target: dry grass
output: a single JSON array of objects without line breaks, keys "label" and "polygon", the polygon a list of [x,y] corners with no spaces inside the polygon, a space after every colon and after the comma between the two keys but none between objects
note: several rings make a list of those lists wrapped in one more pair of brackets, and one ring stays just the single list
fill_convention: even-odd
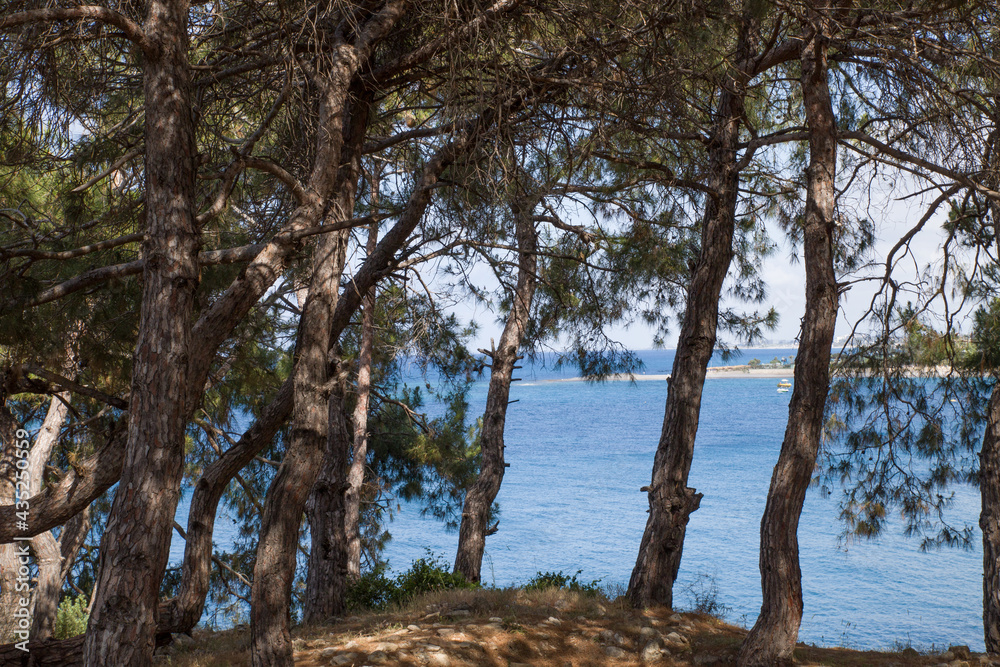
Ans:
[{"label": "dry grass", "polygon": [[[328,666],[335,655],[356,654],[353,664],[360,666],[373,651],[386,650],[392,666],[419,667],[426,664],[431,649],[448,655],[451,667],[507,667],[512,663],[523,663],[538,667],[641,667],[640,653],[648,639],[649,627],[664,635],[675,631],[690,639],[690,651],[675,651],[652,664],[664,667],[692,666],[696,657],[713,656],[717,665],[732,665],[745,631],[709,615],[696,613],[676,614],[666,609],[632,610],[621,597],[614,599],[558,590],[528,591],[513,589],[445,591],[427,594],[391,611],[353,616],[333,626],[303,626],[295,629],[296,664],[305,667]],[[249,633],[244,627],[225,632],[196,634],[194,642],[175,648],[172,654],[158,659],[158,663],[181,667],[216,667],[249,664]],[[795,653],[799,664],[844,667],[906,667],[941,664],[942,656],[919,655],[914,652],[868,652],[800,646]],[[618,634],[624,657],[609,657],[601,634]],[[975,655],[968,665],[980,664]]]}]

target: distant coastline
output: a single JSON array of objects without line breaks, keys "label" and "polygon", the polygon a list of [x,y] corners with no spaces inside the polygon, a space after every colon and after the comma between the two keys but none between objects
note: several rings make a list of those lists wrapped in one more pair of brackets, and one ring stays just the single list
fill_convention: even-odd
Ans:
[{"label": "distant coastline", "polygon": [[[706,379],[793,379],[795,367],[752,367],[748,365],[707,367]],[[940,365],[935,367],[920,368],[914,367],[908,369],[904,374],[908,377],[936,377],[941,378],[950,375],[953,369],[945,365]],[[664,381],[669,380],[671,374],[633,374],[621,373],[607,376],[604,380],[609,381]],[[590,378],[578,376],[579,377],[534,381],[538,383],[553,382],[570,382],[585,381]]]},{"label": "distant coastline", "polygon": [[[747,365],[738,365],[736,366],[721,366],[711,367],[707,369],[706,379],[736,379],[783,378],[792,379],[795,368],[752,368]],[[622,374],[611,374],[604,379],[610,381],[665,381],[670,378],[670,374]],[[538,380],[537,383],[554,382],[571,382],[584,381],[588,379],[584,377],[575,377],[546,380]]]}]

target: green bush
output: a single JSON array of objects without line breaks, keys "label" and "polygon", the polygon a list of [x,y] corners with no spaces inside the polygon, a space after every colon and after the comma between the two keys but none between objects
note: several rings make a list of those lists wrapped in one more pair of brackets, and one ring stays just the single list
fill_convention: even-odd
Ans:
[{"label": "green bush", "polygon": [[396,602],[404,602],[422,593],[439,590],[479,588],[478,584],[469,582],[460,574],[451,572],[446,562],[431,556],[414,561],[409,570],[399,575],[396,580],[396,585],[398,590]]},{"label": "green bush", "polygon": [[87,609],[87,600],[82,596],[74,598],[64,598],[58,607],[54,630],[54,639],[66,639],[77,636],[86,632],[89,616]]},{"label": "green bush", "polygon": [[348,589],[346,602],[348,609],[357,610],[366,609],[381,610],[393,604],[403,604],[420,594],[438,590],[479,588],[478,584],[466,581],[462,575],[451,572],[447,563],[440,558],[429,555],[413,562],[410,568],[393,579],[386,576],[384,564],[363,575]]},{"label": "green bush", "polygon": [[376,609],[384,609],[393,597],[396,587],[395,582],[385,575],[385,564],[379,564],[376,568],[364,574],[348,588],[346,595],[346,607],[351,610]]},{"label": "green bush", "polygon": [[555,588],[595,595],[600,593],[599,579],[588,583],[584,583],[578,580],[578,576],[583,572],[579,570],[571,576],[565,574],[561,571],[557,572],[537,572],[535,576],[524,585],[524,590],[543,590],[551,588]]}]

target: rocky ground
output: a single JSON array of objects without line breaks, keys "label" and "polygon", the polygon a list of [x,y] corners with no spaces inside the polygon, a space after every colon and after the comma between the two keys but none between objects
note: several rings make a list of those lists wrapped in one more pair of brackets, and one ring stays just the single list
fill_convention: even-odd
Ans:
[{"label": "rocky ground", "polygon": [[[704,614],[651,610],[636,613],[621,602],[563,591],[484,590],[441,593],[423,597],[406,609],[388,613],[352,616],[326,627],[301,627],[294,632],[295,662],[303,667],[335,666],[476,667],[612,667],[731,665],[746,631]],[[976,667],[982,664],[1000,665],[959,645],[936,654],[922,654],[911,648],[896,652],[864,652],[799,645],[795,658],[800,665],[864,666],[946,665],[950,667]],[[198,633],[159,650],[157,664],[184,667],[212,667],[248,664],[249,631],[244,627],[221,633]]]}]

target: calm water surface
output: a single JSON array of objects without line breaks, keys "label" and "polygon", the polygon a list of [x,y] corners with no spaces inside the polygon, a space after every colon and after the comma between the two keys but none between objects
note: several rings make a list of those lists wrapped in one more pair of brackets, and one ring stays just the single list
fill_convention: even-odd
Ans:
[{"label": "calm water surface", "polygon": [[[501,509],[499,532],[488,539],[483,582],[501,585],[524,582],[538,571],[582,572],[582,580],[600,579],[605,584],[627,584],[646,519],[647,500],[639,488],[649,483],[652,461],[661,427],[667,388],[666,381],[610,382],[598,385],[581,382],[551,381],[558,373],[525,369],[525,379],[513,386],[506,430],[506,461],[510,463],[498,499]],[[919,553],[917,540],[904,538],[898,525],[878,542],[841,544],[836,497],[813,487],[807,496],[799,530],[805,609],[800,639],[811,643],[869,648],[891,647],[897,641],[923,648],[960,643],[983,651],[981,620],[981,537],[977,534],[976,550]],[[761,604],[758,564],[759,523],[784,430],[790,393],[776,393],[776,379],[708,379],[690,483],[704,495],[700,509],[691,516],[675,598],[683,607],[714,578],[719,602],[731,608],[727,618],[752,626]],[[404,507],[391,527],[393,538],[386,553],[393,568],[404,569],[427,549],[453,559],[458,534],[445,532],[435,520],[420,517],[415,507]],[[976,524],[980,507],[976,490],[963,488],[949,518],[954,522]],[[673,351],[642,352],[648,374],[669,373]],[[756,357],[764,361],[794,354],[794,350],[745,350],[743,361]],[[486,398],[483,381],[473,394],[471,414],[481,413]]]},{"label": "calm water surface", "polygon": [[[552,381],[571,377],[574,373],[528,368],[513,388],[506,430],[506,461],[510,463],[498,499],[501,509],[499,532],[488,539],[483,582],[500,586],[525,582],[538,571],[577,572],[584,581],[626,585],[646,520],[647,496],[638,490],[650,481],[652,461],[662,422],[667,383],[661,380],[591,384],[580,381]],[[977,528],[975,550],[919,553],[917,540],[904,538],[898,525],[878,542],[841,544],[836,497],[813,487],[807,496],[799,530],[805,609],[800,639],[814,644],[886,649],[901,641],[922,649],[963,643],[981,652],[981,543]],[[714,582],[730,620],[752,626],[761,603],[757,557],[759,522],[784,430],[790,393],[777,394],[775,379],[740,378],[707,380],[690,484],[704,494],[700,509],[691,516],[675,598],[679,606],[689,605]],[[392,568],[402,570],[429,550],[451,561],[458,539],[434,519],[421,517],[417,507],[404,506],[390,527],[393,536],[386,553]],[[949,518],[954,524],[977,523],[980,502],[975,489],[962,488]],[[670,373],[673,351],[641,352],[648,374]],[[746,350],[741,359],[713,364],[741,363],[755,357],[765,361],[795,353],[794,349]],[[470,415],[481,414],[485,401],[486,381],[480,381],[472,392]],[[231,524],[221,515],[215,540],[220,549],[232,541]],[[170,562],[181,561],[183,543],[175,538]],[[187,496],[178,511],[178,521],[186,524]]]}]

